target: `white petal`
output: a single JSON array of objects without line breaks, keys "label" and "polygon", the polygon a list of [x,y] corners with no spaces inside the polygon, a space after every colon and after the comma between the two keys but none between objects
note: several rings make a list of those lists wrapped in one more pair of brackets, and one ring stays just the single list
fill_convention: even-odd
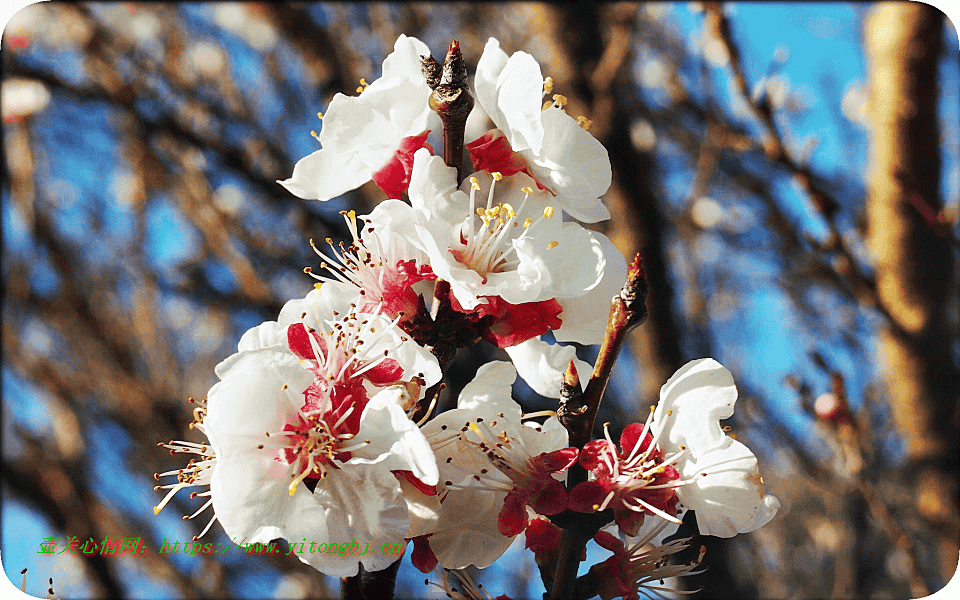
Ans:
[{"label": "white petal", "polygon": [[280,347],[281,350],[285,350],[287,346],[287,340],[286,327],[274,321],[268,321],[250,329],[244,333],[238,343],[238,349],[240,352],[257,350],[275,347]]},{"label": "white petal", "polygon": [[326,149],[321,149],[301,159],[296,163],[291,178],[278,182],[297,197],[325,201],[343,194],[361,185],[372,178],[373,169],[355,154],[334,152]]},{"label": "white petal", "polygon": [[[601,242],[597,236],[577,223],[565,222],[554,239],[550,240],[543,238],[539,232],[535,231],[528,238],[536,245],[542,246],[541,255],[545,266],[549,271],[549,297],[564,298],[581,296],[599,283],[603,275],[606,260]],[[557,242],[552,248],[547,245],[552,242]]]},{"label": "white petal", "polygon": [[681,471],[682,478],[696,478],[695,482],[678,488],[678,498],[683,505],[696,512],[700,534],[728,537],[753,531],[764,525],[774,517],[779,507],[779,501],[771,495],[765,495],[755,456],[745,445],[727,436],[722,445],[683,463]]},{"label": "white petal", "polygon": [[562,449],[568,447],[568,433],[556,417],[550,417],[545,420],[543,425],[539,426],[532,420],[526,422],[522,432],[524,444],[533,456]]},{"label": "white petal", "polygon": [[497,85],[497,104],[502,121],[493,119],[497,127],[503,130],[512,148],[517,152],[529,149],[534,152],[540,152],[547,136],[545,124],[541,123],[541,100],[543,96],[543,79],[539,64],[532,56],[524,52],[516,52],[508,60],[498,78]]},{"label": "white petal", "polygon": [[562,379],[570,360],[574,360],[579,375],[582,381],[586,381],[592,371],[590,365],[576,358],[575,347],[550,344],[536,337],[517,345],[505,349],[511,359],[519,374],[530,387],[540,395],[551,398],[559,398]]},{"label": "white petal", "polygon": [[557,196],[557,202],[572,216],[584,222],[596,222],[610,218],[610,213],[600,200],[611,184],[612,173],[607,150],[590,133],[579,126],[573,118],[556,108],[550,108],[542,112],[544,138],[540,152],[526,151],[521,152],[533,174]]},{"label": "white petal", "polygon": [[655,426],[664,430],[664,434],[658,443],[665,452],[671,454],[678,451],[680,446],[688,447],[694,456],[699,456],[721,445],[726,438],[718,421],[728,418],[733,414],[737,393],[733,378],[729,371],[712,358],[691,361],[675,373],[661,389],[660,398],[654,417]]},{"label": "white petal", "polygon": [[403,538],[409,539],[429,533],[435,529],[440,515],[441,504],[437,495],[426,495],[404,478],[398,478],[404,499],[407,504],[410,526]]},{"label": "white petal", "polygon": [[291,354],[268,349],[237,353],[218,365],[216,371],[222,381],[209,392],[204,425],[216,441],[217,463],[211,482],[215,513],[229,535],[252,538],[264,526],[278,526],[296,510],[297,501],[288,495],[287,464],[275,460],[277,450],[259,450],[255,447],[266,440],[265,431],[276,431],[296,414],[296,407],[303,403],[302,391],[312,380],[312,374],[302,369],[298,359]]},{"label": "white petal", "polygon": [[[646,514],[641,528],[636,536],[629,536],[622,534],[616,524],[612,523],[603,529],[614,535],[619,535],[627,546],[632,546],[639,543],[649,544],[655,547],[663,545],[663,541],[674,534],[679,530],[680,524],[672,521],[668,521],[656,515]],[[683,507],[679,507],[678,519],[682,521],[687,509]]]},{"label": "white petal", "polygon": [[389,54],[382,63],[382,77],[394,76],[405,77],[425,83],[425,79],[422,74],[420,56],[430,56],[429,48],[419,39],[401,34],[395,43],[393,52]]},{"label": "white petal", "polygon": [[372,213],[360,217],[367,225],[376,227],[377,237],[386,254],[393,256],[402,256],[404,260],[416,260],[419,265],[428,264],[428,257],[421,251],[422,245],[419,239],[415,226],[416,217],[410,205],[400,200],[388,199],[377,205]]},{"label": "white petal", "polygon": [[286,302],[279,315],[278,322],[286,335],[286,328],[290,325],[296,323],[304,323],[308,328],[321,329],[321,324],[331,319],[334,311],[344,315],[349,311],[351,302],[356,302],[358,293],[355,287],[333,281],[323,283],[320,289],[312,289],[303,299],[293,299]]},{"label": "white petal", "polygon": [[559,315],[563,325],[552,333],[558,341],[576,342],[584,344],[598,344],[602,341],[606,327],[610,303],[613,297],[620,292],[625,282],[627,273],[627,265],[621,253],[605,235],[594,232],[592,236],[599,242],[603,258],[603,276],[596,286],[579,296],[558,299],[564,311]]},{"label": "white petal", "polygon": [[497,105],[498,90],[497,85],[500,75],[508,60],[508,55],[500,48],[498,40],[490,38],[485,47],[477,66],[474,84],[477,99],[479,103],[494,122],[505,120]]},{"label": "white petal", "polygon": [[481,492],[469,490],[450,490],[441,505],[441,514],[436,530],[429,539],[430,545],[441,566],[452,569],[463,568],[472,564],[480,568],[488,567],[508,549],[514,538],[504,536],[497,530],[497,520],[504,503],[505,492]]},{"label": "white petal", "polygon": [[298,558],[325,574],[338,577],[351,576],[358,572],[358,564],[362,563],[366,570],[382,570],[400,558],[398,555],[381,553],[382,544],[403,544],[403,538],[409,527],[407,505],[403,498],[399,481],[390,471],[365,466],[361,468],[345,468],[332,473],[319,483],[311,499],[318,510],[303,513],[284,529],[287,539],[298,542],[304,538],[308,541],[349,544],[356,540],[359,554],[365,551],[369,541],[369,551],[361,556],[357,554],[301,553]]},{"label": "white petal", "polygon": [[430,220],[437,220],[449,224],[460,223],[467,214],[469,200],[465,194],[457,193],[457,180],[456,169],[446,165],[441,156],[433,156],[424,148],[415,153],[408,194],[413,208],[423,213]]},{"label": "white petal", "polygon": [[511,398],[512,386],[518,374],[513,364],[506,361],[492,361],[482,365],[478,370],[473,380],[464,387],[459,397],[457,407],[463,409],[474,409],[484,406],[497,405],[496,412],[508,407],[508,414],[515,412],[518,421],[520,408]]},{"label": "white petal", "polygon": [[420,429],[407,416],[401,407],[398,396],[403,389],[398,386],[385,389],[371,398],[362,415],[356,440],[370,440],[370,444],[356,451],[348,464],[378,464],[381,469],[410,471],[426,485],[437,485],[439,476],[436,461],[433,451]]}]

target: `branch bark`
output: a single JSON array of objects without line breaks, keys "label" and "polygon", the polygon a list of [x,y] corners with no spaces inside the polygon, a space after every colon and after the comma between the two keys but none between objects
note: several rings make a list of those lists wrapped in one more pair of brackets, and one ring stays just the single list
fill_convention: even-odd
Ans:
[{"label": "branch bark", "polygon": [[956,568],[960,535],[956,479],[959,448],[952,421],[958,406],[958,371],[952,360],[951,341],[955,333],[945,326],[951,290],[955,290],[954,263],[948,241],[936,234],[911,201],[911,194],[920,195],[933,210],[941,208],[937,73],[943,27],[943,14],[925,4],[891,3],[875,7],[865,25],[865,34],[872,119],[867,213],[869,241],[874,251],[878,297],[894,323],[881,332],[880,349],[886,364],[886,380],[891,409],[911,464],[906,471],[916,488],[916,510],[940,536],[941,577],[946,582]]}]

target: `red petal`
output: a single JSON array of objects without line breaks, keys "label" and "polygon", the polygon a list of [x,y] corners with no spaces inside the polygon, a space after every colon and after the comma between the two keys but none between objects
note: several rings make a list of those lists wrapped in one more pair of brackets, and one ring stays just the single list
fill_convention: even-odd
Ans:
[{"label": "red petal", "polygon": [[506,497],[502,508],[498,516],[498,530],[503,536],[512,537],[517,535],[523,531],[527,523],[525,506],[527,506],[523,498],[519,494],[509,493]]},{"label": "red petal", "polygon": [[496,296],[487,296],[488,303],[479,305],[478,312],[481,317],[491,315],[495,317],[495,321],[484,334],[484,338],[502,348],[510,347],[552,330],[561,328],[562,322],[558,315],[562,312],[562,308],[555,299],[543,301],[518,304],[511,304]]},{"label": "red petal", "polygon": [[475,170],[485,170],[492,173],[499,172],[505,177],[521,172],[528,172],[526,161],[519,155],[513,151],[501,130],[493,129],[465,146],[468,151]]},{"label": "red petal", "polygon": [[600,506],[610,491],[601,481],[594,481],[582,482],[576,485],[569,493],[568,505],[570,509],[577,512],[588,513],[596,512],[598,506]]},{"label": "red petal", "polygon": [[537,512],[544,515],[550,515],[557,514],[566,510],[568,503],[567,495],[563,484],[559,481],[551,477],[543,481],[537,492],[530,498],[529,502],[532,508]]},{"label": "red petal", "polygon": [[610,444],[604,439],[598,439],[586,443],[580,453],[580,464],[586,469],[593,472],[598,466],[602,466],[606,472],[606,468],[601,457],[605,454],[612,457],[612,453],[610,449]]},{"label": "red petal", "polygon": [[432,147],[425,141],[430,131],[428,130],[421,134],[404,138],[400,141],[400,146],[387,163],[372,175],[373,181],[386,193],[389,198],[399,199],[402,192],[406,191],[409,185],[415,152],[421,148],[426,148],[432,153]]},{"label": "red petal", "polygon": [[576,463],[579,452],[577,448],[571,447],[541,454],[530,459],[531,466],[541,473],[553,473],[564,472],[571,466]]},{"label": "red petal", "polygon": [[[289,326],[287,332],[288,346],[291,351],[302,360],[311,360],[315,361],[317,359],[310,341],[306,326],[302,323],[296,323]],[[314,335],[314,340],[316,341],[321,352],[325,354],[325,343],[318,336]]]},{"label": "red petal", "polygon": [[353,411],[348,415],[346,419],[336,430],[340,433],[348,432],[354,434],[359,431],[360,417],[369,400],[366,390],[359,382],[355,385],[335,385],[330,390],[330,398],[334,408],[329,415],[325,415],[325,419],[331,427],[352,407]]},{"label": "red petal", "polygon": [[397,361],[390,358],[385,359],[375,367],[363,373],[360,377],[369,380],[373,385],[381,387],[394,384],[401,380],[403,369]]},{"label": "red petal", "polygon": [[[632,423],[625,428],[622,433],[620,439],[621,456],[627,457],[634,452],[634,448],[640,443],[640,447],[634,455],[645,452],[654,439],[652,435],[648,430],[641,444],[639,437],[643,429],[643,425],[638,423]],[[652,454],[653,457],[659,459],[661,454],[655,449]]]},{"label": "red petal", "polygon": [[621,504],[614,506],[614,511],[615,521],[620,530],[627,535],[636,536],[639,532],[644,520],[644,513],[632,510]]},{"label": "red petal", "polygon": [[625,545],[620,539],[606,531],[601,530],[593,538],[596,543],[602,547],[616,554],[622,554],[625,550]]},{"label": "red petal", "polygon": [[423,573],[430,573],[438,566],[438,560],[431,548],[428,539],[428,535],[414,537],[412,540],[414,545],[411,555],[411,561],[415,567]]},{"label": "red petal", "polygon": [[424,494],[430,496],[435,496],[437,493],[437,489],[436,485],[428,485],[419,480],[410,470],[400,470],[398,471],[394,471],[395,475],[401,476]]},{"label": "red petal", "polygon": [[417,265],[415,260],[405,261],[399,260],[393,270],[383,266],[381,285],[382,297],[376,297],[372,294],[366,294],[362,306],[362,311],[374,313],[381,312],[395,319],[403,311],[405,321],[415,318],[422,298],[411,288],[416,283],[423,280],[435,280],[436,276],[429,265]]},{"label": "red petal", "polygon": [[536,517],[529,521],[526,530],[526,542],[525,547],[535,552],[550,552],[554,551],[558,548],[562,535],[562,530],[547,519]]},{"label": "red petal", "polygon": [[436,275],[432,270],[431,265],[417,265],[416,260],[402,261],[397,262],[397,270],[405,275],[405,281],[406,285],[410,286],[422,280],[427,280],[432,281],[437,279]]}]

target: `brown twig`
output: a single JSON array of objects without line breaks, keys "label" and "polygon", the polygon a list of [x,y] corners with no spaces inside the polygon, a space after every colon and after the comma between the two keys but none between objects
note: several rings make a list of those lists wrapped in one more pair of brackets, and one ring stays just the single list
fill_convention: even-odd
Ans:
[{"label": "brown twig", "polygon": [[615,360],[629,332],[646,320],[647,312],[645,304],[648,288],[641,258],[638,254],[628,268],[627,281],[619,294],[612,298],[605,334],[592,375],[582,395],[577,403],[569,402],[564,411],[558,411],[558,416],[569,434],[570,446],[580,448],[592,438],[593,426],[602,396],[610,377]]},{"label": "brown twig", "polygon": [[[605,334],[592,375],[584,391],[580,393],[579,377],[571,360],[561,385],[561,398],[558,410],[558,418],[568,432],[570,447],[582,448],[591,439],[595,420],[603,394],[612,372],[613,365],[628,333],[646,320],[647,312],[645,303],[648,288],[641,258],[638,253],[633,262],[629,265],[626,282],[618,295],[612,297]],[[567,514],[561,514],[553,521],[564,529],[552,588],[549,596],[550,600],[571,600],[578,596],[576,573],[586,543],[608,519],[601,512],[590,515],[577,514],[573,519]],[[567,473],[567,490],[588,478],[585,469],[576,462]]]}]

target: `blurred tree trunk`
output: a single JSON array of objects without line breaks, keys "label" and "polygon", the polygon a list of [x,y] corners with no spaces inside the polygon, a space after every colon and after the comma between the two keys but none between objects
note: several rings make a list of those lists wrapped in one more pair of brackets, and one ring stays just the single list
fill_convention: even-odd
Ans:
[{"label": "blurred tree trunk", "polygon": [[956,476],[958,445],[955,437],[959,378],[949,345],[953,336],[947,315],[951,286],[955,284],[953,258],[946,238],[939,236],[934,214],[941,210],[937,72],[943,37],[943,14],[920,3],[883,3],[873,9],[864,27],[870,94],[871,132],[867,214],[870,242],[875,253],[877,282],[880,299],[894,321],[881,335],[880,344],[891,408],[909,460],[905,474],[915,493],[917,511],[940,536],[940,580],[947,582],[956,568],[959,536]]},{"label": "blurred tree trunk", "polygon": [[[603,200],[611,212],[611,220],[602,224],[606,234],[629,261],[639,251],[651,286],[647,302],[649,316],[645,324],[631,333],[629,342],[637,361],[639,403],[628,414],[635,419],[645,420],[650,404],[658,401],[660,388],[684,362],[680,344],[680,326],[673,308],[675,294],[666,257],[665,239],[669,225],[660,203],[655,160],[651,153],[639,152],[631,141],[630,128],[640,101],[628,83],[636,32],[636,5],[573,2],[562,4],[525,4],[528,21],[540,34],[547,56],[551,57],[550,72],[543,72],[555,79],[555,89],[568,97],[567,111],[573,116],[584,115],[593,120],[589,130],[607,149],[611,162],[613,181]],[[708,536],[697,540],[706,547],[710,568],[691,582],[680,583],[701,587],[713,598],[756,598],[756,591],[749,582],[735,580],[731,574],[730,540]],[[692,513],[680,530],[679,536],[696,535],[697,526]]]}]

